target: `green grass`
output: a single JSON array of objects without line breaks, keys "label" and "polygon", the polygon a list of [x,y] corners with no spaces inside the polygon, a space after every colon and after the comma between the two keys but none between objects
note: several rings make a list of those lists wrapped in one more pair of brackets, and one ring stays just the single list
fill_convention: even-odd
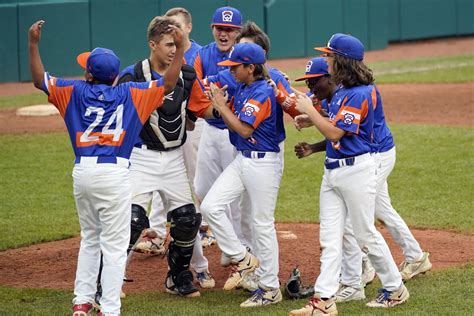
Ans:
[{"label": "green grass", "polygon": [[[367,301],[343,303],[338,304],[339,313],[346,315],[447,315],[467,315],[472,314],[472,306],[474,306],[474,297],[472,293],[472,285],[474,281],[474,264],[469,264],[461,268],[438,271],[419,277],[407,283],[407,287],[410,292],[410,299],[406,304],[389,309],[373,309],[366,307],[364,303],[375,296],[376,290],[380,285],[378,280],[366,288]],[[128,295],[122,302],[122,314],[128,315],[287,315],[290,310],[299,308],[306,304],[306,300],[284,300],[280,304],[263,308],[248,309],[244,310],[240,309],[239,304],[247,298],[247,293],[239,291],[226,292],[214,291],[202,291],[202,298],[190,299],[184,299],[160,292],[152,292]],[[73,291],[40,289],[19,289],[4,287],[0,287],[0,301],[9,303],[0,304],[0,315],[64,315],[70,313]],[[150,290],[161,290],[161,285],[150,284]]]},{"label": "green grass", "polygon": [[[474,81],[474,54],[463,55],[443,57],[396,61],[392,61],[369,63],[368,65],[373,71],[376,79],[376,83],[380,84],[393,83],[457,83]],[[304,71],[304,64],[300,69],[287,71],[291,78],[298,78]],[[305,82],[301,82],[294,85],[303,87]]]},{"label": "green grass", "polygon": [[65,238],[78,234],[79,226],[72,194],[72,179],[73,153],[66,133],[58,134],[18,135],[0,135],[0,170],[1,174],[0,183],[0,228],[0,251],[7,248]]},{"label": "green grass", "polygon": [[45,104],[49,103],[45,94],[40,92],[41,93],[35,93],[23,95],[9,96],[0,97],[0,108],[14,108],[26,106],[30,105]]},{"label": "green grass", "polygon": [[[80,233],[72,192],[72,178],[73,156],[68,137],[65,133],[34,135],[0,135],[0,171],[2,175],[0,182],[0,250],[69,237]],[[397,125],[392,128],[397,146],[397,164],[389,180],[390,189],[393,205],[411,226],[454,230],[462,232],[474,232],[472,192],[473,184],[471,168],[473,164],[473,129],[432,126],[409,126]],[[287,128],[288,138],[286,142],[285,171],[279,194],[276,217],[279,222],[314,222],[318,220],[319,190],[323,169],[323,155],[319,153],[299,161],[294,155],[293,146],[299,141],[314,142],[321,138],[313,128],[298,133],[290,124]],[[17,232],[21,226],[21,235]]]}]

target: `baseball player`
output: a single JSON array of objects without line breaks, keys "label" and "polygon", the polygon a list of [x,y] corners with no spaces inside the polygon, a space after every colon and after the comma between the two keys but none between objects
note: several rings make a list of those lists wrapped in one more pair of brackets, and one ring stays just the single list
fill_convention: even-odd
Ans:
[{"label": "baseball player", "polygon": [[228,60],[219,63],[219,65],[231,67],[230,71],[239,84],[229,106],[223,92],[226,87],[220,88],[211,83],[210,96],[215,110],[219,112],[229,129],[231,142],[238,152],[236,158],[231,162],[214,183],[201,204],[201,210],[214,233],[221,251],[233,259],[235,263],[231,274],[224,286],[224,290],[234,289],[246,276],[259,266],[259,260],[247,251],[238,238],[229,219],[226,215],[226,205],[239,199],[246,190],[250,200],[252,219],[253,245],[260,258],[261,270],[259,288],[250,295],[252,296],[239,306],[244,307],[255,307],[278,303],[282,300],[278,277],[278,246],[274,221],[274,212],[281,176],[281,162],[278,154],[280,150],[278,138],[277,107],[273,89],[267,82],[269,76],[265,66],[265,52],[259,45],[252,43],[240,43],[235,45],[232,53]]},{"label": "baseball player", "polygon": [[[150,228],[146,229],[137,243],[134,249],[140,252],[155,254],[163,254],[165,251],[164,242],[166,234],[166,212],[159,193],[154,192],[151,204],[151,208],[149,218]],[[191,265],[196,274],[199,285],[203,288],[214,288],[215,282],[212,276],[209,272],[207,259],[203,254],[200,237],[196,241],[191,261]],[[185,8],[172,8],[166,13],[168,18],[174,21],[180,26],[184,33],[185,58],[190,56],[189,52],[196,52],[201,46],[189,39],[189,34],[192,30],[191,15]],[[148,79],[155,78],[159,78],[169,65],[169,58],[165,57],[166,54],[173,54],[174,47],[170,47],[161,43],[150,48],[150,55],[151,75]],[[182,147],[184,161],[187,167],[189,180],[194,178],[194,160],[191,156],[199,138],[200,131],[198,126],[202,126],[203,119],[198,119],[201,123],[196,122],[196,126],[193,131],[186,131],[186,140]],[[135,65],[131,65],[123,71],[121,77],[126,76],[129,78],[134,75],[134,69]],[[154,37],[160,37],[160,34],[155,34]],[[185,153],[188,152],[188,160]]]},{"label": "baseball player", "polygon": [[[207,247],[215,243],[215,239],[210,231],[199,230],[200,236],[196,242],[191,261],[191,266],[195,272],[197,280],[202,288],[211,288],[215,286],[214,280],[209,272],[208,263],[208,259],[203,255],[202,247]],[[196,169],[196,164],[198,148],[203,127],[205,123],[204,119],[198,117],[194,124],[194,130],[187,130],[187,139],[183,146],[183,155],[189,180],[193,194],[195,195],[194,181]],[[190,47],[185,52],[185,60],[187,64],[191,64],[192,57],[203,47],[194,41],[189,39],[189,35],[192,30],[192,18],[190,13],[184,8],[172,8],[166,12],[165,16],[173,19],[180,25],[189,41],[186,47]],[[195,197],[195,203],[196,207],[199,212],[199,201]],[[208,224],[201,222],[201,228]]]},{"label": "baseball player", "polygon": [[[423,252],[404,221],[391,205],[388,191],[387,178],[394,166],[395,160],[395,148],[392,135],[386,124],[380,94],[375,84],[371,95],[375,104],[374,117],[374,134],[377,145],[376,150],[379,156],[379,160],[377,172],[377,193],[375,205],[375,217],[383,222],[394,239],[401,247],[405,256],[405,260],[402,264],[400,271],[405,280],[407,276],[412,277],[420,273],[424,273],[432,267],[428,257],[429,253]],[[373,279],[374,273],[371,278],[364,279],[364,269],[371,261],[363,263],[363,254],[357,244],[352,231],[349,219],[346,224],[343,240],[342,271],[341,285],[336,295],[336,301],[341,302],[366,298],[362,285]],[[308,62],[306,75],[295,81],[305,80],[312,93],[314,93],[318,99],[322,100],[323,107],[327,109],[327,105],[338,88],[329,75],[325,58],[317,57]],[[299,143],[295,148],[297,156],[302,158],[324,150],[320,143],[313,144]],[[297,119],[297,125],[301,121]]]},{"label": "baseball player", "polygon": [[[280,149],[279,156],[281,163],[281,170],[283,173],[284,161],[284,140],[286,137],[283,121],[283,110],[293,117],[302,114],[295,110],[294,94],[291,89],[288,82],[279,70],[265,65],[271,79],[269,82],[274,89],[276,100],[278,105],[276,114],[277,116],[277,139]],[[253,43],[257,44],[263,48],[267,57],[270,47],[270,42],[268,37],[253,21],[247,21],[243,26],[241,32],[237,38],[237,43]],[[207,77],[203,82],[206,87],[213,83],[220,87],[227,86],[227,92],[230,98],[234,96],[239,84],[232,75],[228,69],[220,72],[216,75]],[[250,200],[248,195],[245,191],[242,198],[242,204],[241,209],[243,210],[241,218],[242,231],[251,232],[251,226],[252,216],[250,212],[251,208],[249,204]],[[255,272],[246,276],[238,286],[253,292],[258,288],[258,284],[260,272],[260,267]],[[231,262],[230,258],[223,253],[221,259],[221,265],[228,266]],[[252,238],[252,233],[248,236],[245,236],[250,248],[254,250]],[[259,254],[253,251],[258,258]]]},{"label": "baseball player", "polygon": [[94,298],[101,251],[103,256],[101,315],[120,315],[120,295],[126,259],[126,251],[130,236],[130,223],[131,186],[129,179],[129,158],[136,138],[143,124],[154,110],[162,105],[165,94],[173,90],[178,78],[183,56],[182,33],[177,27],[169,26],[170,30],[177,48],[176,54],[167,72],[162,79],[146,83],[129,83],[117,86],[111,86],[119,73],[120,61],[113,51],[101,48],[79,55],[77,59],[79,63],[85,70],[85,80],[66,80],[54,77],[44,71],[38,47],[44,20],[33,23],[29,31],[29,49],[30,67],[34,85],[48,94],[48,100],[57,107],[66,124],[76,158],[73,173],[74,194],[81,228],[81,244],[79,252],[74,293],[73,316],[86,315],[91,311]]},{"label": "baseball player", "polygon": [[[234,148],[229,141],[229,132],[225,124],[220,117],[217,119],[207,119],[203,128],[197,156],[196,167],[196,171],[194,183],[195,191],[198,200],[202,201],[216,179],[235,157],[235,152]],[[215,75],[222,70],[228,69],[228,67],[218,65],[219,62],[227,59],[242,26],[242,16],[239,10],[231,7],[221,7],[216,10],[212,19],[212,33],[215,41],[203,47],[192,59],[190,64],[195,68],[198,79],[202,80],[208,76]],[[248,242],[244,237],[250,235],[250,232],[242,232],[240,222],[240,213],[239,201],[234,201],[228,208],[228,216],[232,219],[233,225],[242,243],[247,246]]]},{"label": "baseball player", "polygon": [[355,237],[360,248],[366,252],[382,282],[383,288],[375,299],[366,305],[373,307],[391,307],[405,302],[409,296],[386,242],[374,226],[374,216],[377,176],[377,166],[373,155],[374,111],[375,105],[372,93],[374,89],[372,72],[363,64],[364,46],[358,39],[352,36],[338,33],[332,36],[327,47],[316,49],[327,53],[328,68],[332,78],[338,86],[329,104],[329,122],[314,108],[311,99],[302,93],[297,92],[297,109],[301,112],[307,114],[315,126],[326,137],[326,152],[325,169],[320,192],[320,221],[321,271],[315,283],[315,294],[304,308],[291,311],[290,315],[302,315],[337,314],[335,296],[339,288],[339,277],[341,269],[342,249],[341,247],[346,219],[350,219]]},{"label": "baseball player", "polygon": [[[214,281],[208,271],[208,261],[203,257],[201,245],[194,246],[201,218],[200,214],[196,213],[184,162],[182,146],[186,140],[186,120],[194,116],[187,108],[187,102],[194,91],[203,93],[195,78],[195,73],[191,66],[183,65],[177,87],[174,92],[166,97],[163,107],[152,113],[151,117],[144,125],[131,156],[132,166],[130,171],[133,191],[132,202],[132,222],[130,248],[134,245],[143,229],[149,226],[146,214],[154,191],[158,191],[165,208],[154,211],[163,214],[168,213],[171,223],[170,233],[173,238],[169,248],[168,256],[169,272],[166,279],[165,285],[167,292],[188,297],[195,297],[200,295],[198,289],[194,286],[192,273],[188,270],[194,247],[200,253],[205,262],[203,271],[196,271],[204,275],[205,279],[200,282],[207,287],[214,287]],[[146,59],[124,69],[120,76],[119,82],[134,81],[149,81],[162,76],[173,59],[176,49],[171,35],[166,33],[168,26],[176,24],[171,18],[157,16],[151,21],[147,30],[150,49],[150,59]]]}]

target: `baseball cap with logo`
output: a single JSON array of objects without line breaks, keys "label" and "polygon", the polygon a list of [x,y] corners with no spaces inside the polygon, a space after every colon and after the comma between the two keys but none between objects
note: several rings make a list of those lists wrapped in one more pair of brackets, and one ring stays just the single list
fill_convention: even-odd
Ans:
[{"label": "baseball cap with logo", "polygon": [[266,60],[265,59],[265,51],[259,45],[252,43],[239,43],[234,46],[229,56],[229,59],[218,63],[219,66],[236,66],[242,64],[264,64]]},{"label": "baseball cap with logo", "polygon": [[328,70],[328,66],[326,58],[321,57],[317,57],[308,61],[307,65],[306,66],[305,75],[299,78],[295,79],[295,81],[300,81],[312,78],[321,77],[327,75],[329,75]]},{"label": "baseball cap with logo", "polygon": [[212,22],[211,26],[222,26],[236,28],[242,28],[242,16],[240,11],[232,7],[221,7],[216,10],[213,16]]},{"label": "baseball cap with logo", "polygon": [[109,82],[114,80],[118,76],[120,68],[120,60],[115,54],[112,50],[104,48],[97,47],[91,52],[84,52],[77,56],[77,61],[80,66],[90,72],[94,78],[103,82]]},{"label": "baseball cap with logo", "polygon": [[328,43],[327,47],[317,47],[313,49],[326,53],[333,53],[345,57],[357,60],[362,61],[364,57],[364,46],[360,40],[353,36],[345,34],[339,33],[335,33],[330,39]]}]

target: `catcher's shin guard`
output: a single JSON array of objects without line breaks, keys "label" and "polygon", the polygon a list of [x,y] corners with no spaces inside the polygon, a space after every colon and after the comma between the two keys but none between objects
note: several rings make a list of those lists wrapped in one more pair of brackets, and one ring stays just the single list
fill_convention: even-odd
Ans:
[{"label": "catcher's shin guard", "polygon": [[170,234],[172,238],[169,248],[168,257],[168,263],[170,270],[170,274],[175,285],[179,292],[181,286],[188,286],[191,281],[192,284],[192,273],[191,276],[191,280],[189,280],[189,275],[183,278],[182,272],[188,270],[192,255],[195,239],[199,229],[201,221],[201,214],[196,213],[195,205],[191,204],[188,204],[171,211],[169,215],[171,224],[170,230]]},{"label": "catcher's shin guard", "polygon": [[149,228],[149,220],[147,216],[144,208],[136,204],[132,204],[131,209],[131,227],[130,242],[127,251],[127,255],[131,251],[133,247],[139,239],[141,234],[144,229]]}]

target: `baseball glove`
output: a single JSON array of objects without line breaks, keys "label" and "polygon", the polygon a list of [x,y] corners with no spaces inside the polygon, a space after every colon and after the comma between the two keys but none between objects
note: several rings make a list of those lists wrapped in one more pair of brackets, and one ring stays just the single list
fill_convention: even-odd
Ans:
[{"label": "baseball glove", "polygon": [[307,286],[302,285],[301,280],[301,274],[297,266],[292,272],[285,286],[285,290],[286,294],[289,298],[294,299],[308,298],[314,295],[314,289],[313,285]]}]

